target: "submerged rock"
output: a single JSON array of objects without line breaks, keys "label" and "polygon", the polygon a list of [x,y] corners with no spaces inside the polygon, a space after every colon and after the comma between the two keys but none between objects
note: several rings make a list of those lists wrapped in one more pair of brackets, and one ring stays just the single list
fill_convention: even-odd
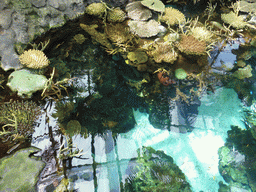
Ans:
[{"label": "submerged rock", "polygon": [[47,81],[47,79],[45,76],[41,75],[33,74],[28,71],[24,69],[23,70],[15,71],[14,72],[10,74],[7,85],[8,85],[13,92],[18,92],[18,96],[29,98],[31,97],[33,93],[39,90],[43,90]]},{"label": "submerged rock", "polygon": [[5,157],[0,160],[0,191],[35,191],[35,186],[38,179],[39,174],[45,165],[43,161],[39,161],[30,157],[30,154],[40,151],[39,149],[34,147],[29,147],[31,148],[22,149],[18,151],[12,155]]}]

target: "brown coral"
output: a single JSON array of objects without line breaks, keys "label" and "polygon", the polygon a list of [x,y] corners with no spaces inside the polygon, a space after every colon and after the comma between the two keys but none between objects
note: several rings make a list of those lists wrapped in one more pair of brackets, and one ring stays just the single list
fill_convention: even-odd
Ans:
[{"label": "brown coral", "polygon": [[21,64],[29,68],[36,69],[40,69],[48,66],[49,65],[49,61],[45,54],[42,51],[33,49],[29,49],[29,50],[24,52],[23,54],[19,56],[19,61],[20,59]]},{"label": "brown coral", "polygon": [[206,42],[204,41],[200,41],[193,36],[191,35],[182,35],[181,39],[177,46],[180,51],[186,54],[191,55],[202,55],[206,54],[206,47],[207,49]]},{"label": "brown coral", "polygon": [[158,63],[164,62],[171,63],[171,64],[176,60],[178,55],[174,50],[173,46],[167,42],[163,42],[165,43],[158,43],[154,45],[154,49],[155,48],[153,51],[149,51],[148,54],[153,57],[154,61]]},{"label": "brown coral", "polygon": [[120,23],[116,23],[118,24],[108,24],[105,29],[105,33],[106,33],[108,38],[113,42],[118,44],[122,44],[129,40],[131,37],[131,35],[127,27],[126,27],[122,24]]},{"label": "brown coral", "polygon": [[112,49],[112,45],[111,44],[108,40],[105,34],[103,33],[98,32],[96,29],[97,27],[98,29],[98,25],[94,24],[96,25],[90,25],[82,24],[81,22],[80,27],[84,30],[96,41],[107,48],[108,49]]}]

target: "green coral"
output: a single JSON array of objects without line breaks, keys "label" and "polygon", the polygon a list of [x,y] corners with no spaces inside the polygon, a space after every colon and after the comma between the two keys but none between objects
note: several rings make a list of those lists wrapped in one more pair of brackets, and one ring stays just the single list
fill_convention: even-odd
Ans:
[{"label": "green coral", "polygon": [[181,68],[177,69],[175,71],[175,77],[178,79],[185,79],[187,76],[187,74],[185,70]]}]

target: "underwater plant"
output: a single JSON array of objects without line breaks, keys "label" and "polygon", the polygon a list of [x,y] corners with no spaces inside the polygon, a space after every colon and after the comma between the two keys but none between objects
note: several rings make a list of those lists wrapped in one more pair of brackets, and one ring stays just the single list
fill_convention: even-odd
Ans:
[{"label": "underwater plant", "polygon": [[41,114],[42,113],[39,107],[32,101],[13,101],[15,102],[11,102],[0,105],[0,124],[2,124],[2,130],[0,133],[0,135],[4,135],[9,134],[13,135],[15,134],[26,137],[27,138],[33,134],[35,122]]}]

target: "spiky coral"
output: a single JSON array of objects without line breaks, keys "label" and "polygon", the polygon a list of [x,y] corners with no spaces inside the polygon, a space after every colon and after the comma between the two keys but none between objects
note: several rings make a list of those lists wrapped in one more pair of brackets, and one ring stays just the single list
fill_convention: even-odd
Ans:
[{"label": "spiky coral", "polygon": [[20,59],[21,64],[29,68],[35,69],[39,69],[47,67],[49,65],[49,61],[45,54],[42,51],[33,49],[29,49],[29,50],[24,52],[23,54],[19,56],[19,61]]},{"label": "spiky coral", "polygon": [[164,15],[160,17],[160,19],[161,21],[166,23],[167,24],[172,26],[173,25],[185,22],[185,17],[183,13],[176,9],[169,7],[165,9],[165,11]]},{"label": "spiky coral", "polygon": [[40,109],[34,102],[30,101],[24,101],[26,102],[20,101],[15,101],[13,102],[0,105],[0,124],[3,124],[3,131],[9,132],[14,134],[16,133],[25,137],[25,138],[31,136],[34,131],[34,124],[37,119],[41,113]]}]

